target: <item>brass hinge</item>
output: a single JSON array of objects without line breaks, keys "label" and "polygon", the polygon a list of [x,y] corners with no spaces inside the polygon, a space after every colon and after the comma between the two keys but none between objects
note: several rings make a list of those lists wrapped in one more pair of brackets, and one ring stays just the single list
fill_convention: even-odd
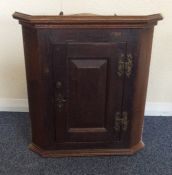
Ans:
[{"label": "brass hinge", "polygon": [[125,55],[123,54],[121,54],[118,61],[118,68],[117,73],[119,77],[123,76],[124,74],[128,77],[130,77],[130,76],[132,72],[133,62],[133,58],[131,54],[127,54],[127,59],[125,62]]},{"label": "brass hinge", "polygon": [[127,130],[128,126],[128,113],[126,112],[122,112],[122,116],[120,112],[116,112],[115,117],[115,122],[114,127],[115,131],[119,132],[120,130],[125,131]]}]

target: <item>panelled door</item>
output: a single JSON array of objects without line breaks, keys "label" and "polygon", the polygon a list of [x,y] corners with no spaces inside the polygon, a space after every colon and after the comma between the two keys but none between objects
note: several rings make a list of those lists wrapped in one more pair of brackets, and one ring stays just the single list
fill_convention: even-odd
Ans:
[{"label": "panelled door", "polygon": [[121,113],[123,100],[124,79],[119,76],[120,71],[119,58],[121,55],[125,55],[126,43],[91,42],[85,43],[74,42],[72,43],[60,43],[53,46],[53,66],[55,101],[55,116],[56,142],[59,147],[67,148],[73,146],[77,147],[77,143],[79,148],[89,147],[110,145],[114,143],[119,134],[114,131],[116,130],[115,121],[116,112]]}]

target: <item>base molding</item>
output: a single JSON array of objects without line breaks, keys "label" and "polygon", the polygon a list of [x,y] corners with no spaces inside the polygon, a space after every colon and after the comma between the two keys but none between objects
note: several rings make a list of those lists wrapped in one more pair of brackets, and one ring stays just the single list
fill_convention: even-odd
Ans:
[{"label": "base molding", "polygon": [[140,150],[144,148],[144,144],[141,140],[139,143],[130,148],[120,149],[89,149],[71,150],[45,150],[39,147],[33,143],[32,142],[29,146],[29,149],[38,154],[42,156],[43,157],[68,157],[73,156],[77,157],[78,156],[103,156],[120,155],[132,155],[139,151]]}]

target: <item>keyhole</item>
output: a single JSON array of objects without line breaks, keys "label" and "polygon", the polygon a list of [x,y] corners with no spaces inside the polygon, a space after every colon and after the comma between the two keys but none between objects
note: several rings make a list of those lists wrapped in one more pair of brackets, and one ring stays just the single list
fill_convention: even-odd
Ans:
[{"label": "keyhole", "polygon": [[62,84],[60,81],[57,81],[56,84],[56,88],[59,88],[57,89],[61,88]]}]

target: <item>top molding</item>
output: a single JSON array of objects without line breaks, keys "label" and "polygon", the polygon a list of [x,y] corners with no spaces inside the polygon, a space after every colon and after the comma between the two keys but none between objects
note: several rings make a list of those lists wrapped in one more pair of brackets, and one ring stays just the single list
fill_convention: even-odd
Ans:
[{"label": "top molding", "polygon": [[41,15],[43,16],[37,16],[29,15],[17,12],[16,11],[13,15],[14,18],[19,20],[19,22],[23,25],[25,24],[39,27],[44,26],[44,27],[48,25],[57,26],[61,26],[82,25],[102,25],[115,27],[116,26],[122,26],[138,28],[141,27],[141,28],[152,25],[156,25],[158,20],[162,20],[163,18],[161,14],[156,14],[144,16],[105,16],[90,14],[67,15],[65,16],[60,15],[54,16],[47,16]]}]

